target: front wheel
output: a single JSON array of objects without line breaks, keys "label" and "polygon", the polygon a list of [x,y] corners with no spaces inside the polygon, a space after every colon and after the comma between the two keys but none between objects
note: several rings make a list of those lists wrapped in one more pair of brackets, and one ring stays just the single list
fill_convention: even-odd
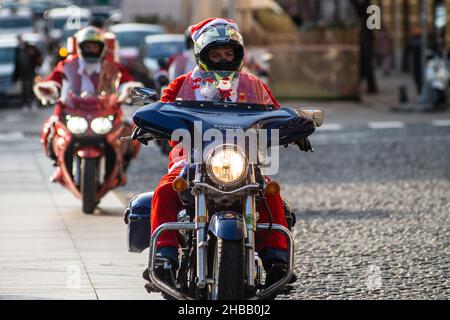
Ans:
[{"label": "front wheel", "polygon": [[213,268],[212,272],[214,283],[211,287],[210,298],[213,300],[235,300],[244,299],[245,281],[245,251],[244,240],[238,240],[234,241],[230,240],[225,240],[218,238],[216,242]]},{"label": "front wheel", "polygon": [[96,199],[97,185],[96,159],[92,158],[83,158],[81,161],[81,187],[82,205],[82,209],[84,213],[88,214],[92,214],[96,207],[97,203]]}]

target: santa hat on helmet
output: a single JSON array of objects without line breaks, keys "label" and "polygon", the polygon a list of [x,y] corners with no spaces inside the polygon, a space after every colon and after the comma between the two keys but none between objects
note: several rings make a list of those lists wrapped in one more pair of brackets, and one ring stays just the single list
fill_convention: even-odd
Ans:
[{"label": "santa hat on helmet", "polygon": [[215,25],[228,25],[235,29],[239,32],[238,26],[235,21],[231,20],[232,19],[218,18],[210,18],[189,27],[193,41],[196,42],[199,37],[203,32],[206,29]]}]

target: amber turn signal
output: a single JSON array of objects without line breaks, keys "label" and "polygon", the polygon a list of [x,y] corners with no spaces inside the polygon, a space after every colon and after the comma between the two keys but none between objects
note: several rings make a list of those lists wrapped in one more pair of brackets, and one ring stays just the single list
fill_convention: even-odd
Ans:
[{"label": "amber turn signal", "polygon": [[172,185],[174,190],[178,192],[181,192],[187,189],[188,188],[188,184],[186,180],[182,178],[178,177],[179,178],[174,179]]},{"label": "amber turn signal", "polygon": [[279,183],[275,181],[271,181],[267,183],[266,188],[266,193],[270,195],[275,195],[279,193],[281,188]]}]

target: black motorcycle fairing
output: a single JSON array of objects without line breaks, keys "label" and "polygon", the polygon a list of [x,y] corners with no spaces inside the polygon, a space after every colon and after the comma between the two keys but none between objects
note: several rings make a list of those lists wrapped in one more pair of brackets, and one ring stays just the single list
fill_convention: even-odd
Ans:
[{"label": "black motorcycle fairing", "polygon": [[267,129],[269,134],[268,139],[268,145],[271,145],[271,140],[270,129],[280,129],[280,139],[279,143],[281,145],[297,141],[312,134],[315,129],[314,121],[301,115],[297,111],[288,108],[274,109],[273,107],[265,105],[254,105],[238,103],[232,103],[228,104],[222,103],[198,101],[183,101],[181,102],[168,103],[158,102],[141,108],[133,115],[133,119],[137,126],[161,139],[166,139],[170,140],[173,132],[178,129],[185,129],[194,137],[194,122],[202,122],[202,134],[209,129],[217,129],[224,132],[228,129],[239,129],[243,130],[254,129]]}]

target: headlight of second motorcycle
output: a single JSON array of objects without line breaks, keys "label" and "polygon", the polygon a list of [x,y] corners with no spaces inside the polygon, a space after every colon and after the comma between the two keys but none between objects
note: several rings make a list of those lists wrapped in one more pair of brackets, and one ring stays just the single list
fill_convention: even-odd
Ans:
[{"label": "headlight of second motorcycle", "polygon": [[113,121],[115,119],[111,116],[107,117],[100,117],[93,119],[91,123],[91,127],[94,132],[95,133],[101,135],[109,133],[113,127]]},{"label": "headlight of second motorcycle", "polygon": [[88,127],[88,123],[87,120],[82,117],[76,117],[66,116],[66,125],[69,131],[74,134],[83,134],[87,131]]},{"label": "headlight of second motorcycle", "polygon": [[209,175],[216,183],[225,185],[226,186],[233,186],[240,183],[245,178],[247,170],[247,157],[241,150],[236,148],[232,145],[227,145],[223,146],[220,146],[212,150],[208,155],[206,159],[207,169]]}]

